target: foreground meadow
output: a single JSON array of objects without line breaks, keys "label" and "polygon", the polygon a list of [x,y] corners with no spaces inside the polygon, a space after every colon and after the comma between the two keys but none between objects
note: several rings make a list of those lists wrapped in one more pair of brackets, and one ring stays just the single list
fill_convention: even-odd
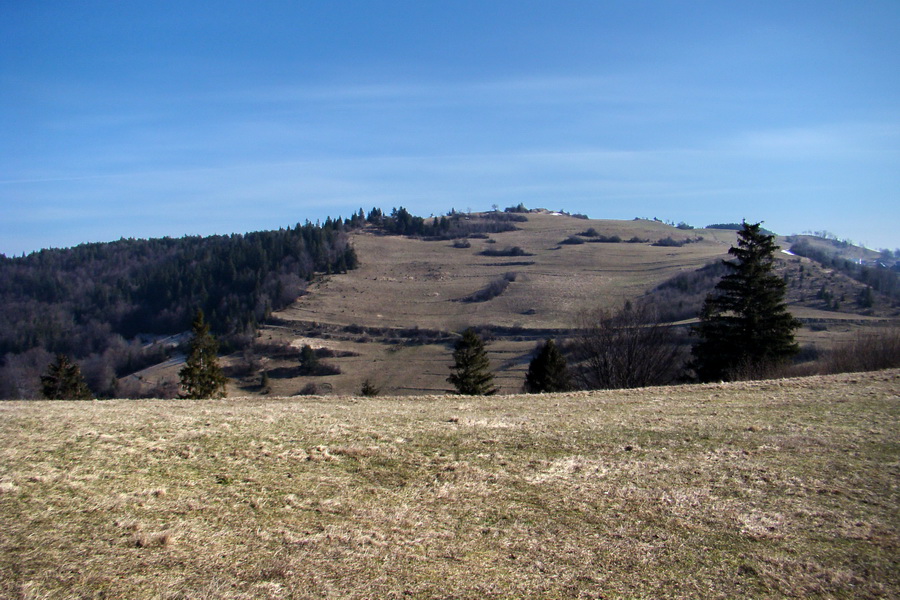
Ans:
[{"label": "foreground meadow", "polygon": [[233,399],[214,401],[13,402],[0,404],[0,598],[662,598],[817,597],[876,598],[900,596],[900,371],[896,371],[749,383],[539,396],[461,397]]}]

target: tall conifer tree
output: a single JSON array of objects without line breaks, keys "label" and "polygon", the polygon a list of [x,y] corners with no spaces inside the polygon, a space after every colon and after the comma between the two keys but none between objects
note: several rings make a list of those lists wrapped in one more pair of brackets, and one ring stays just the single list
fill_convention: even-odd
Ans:
[{"label": "tall conifer tree", "polygon": [[184,390],[182,397],[192,399],[215,398],[224,396],[226,379],[218,363],[218,343],[210,331],[209,325],[205,321],[203,311],[199,309],[194,319],[192,327],[193,337],[189,347],[189,352],[184,366],[179,373],[180,381]]},{"label": "tall conifer tree", "polygon": [[447,380],[455,386],[458,393],[468,395],[493,395],[499,390],[493,386],[493,376],[490,370],[490,365],[483,341],[479,338],[474,329],[470,328],[463,332],[462,336],[456,344],[453,355],[454,361],[451,374]]},{"label": "tall conifer tree", "polygon": [[773,236],[762,232],[760,223],[752,224],[744,223],[738,234],[738,245],[729,250],[735,261],[723,261],[729,271],[718,283],[714,293],[707,297],[700,315],[700,322],[694,333],[701,339],[693,350],[695,371],[701,381],[728,380],[747,374],[751,375],[764,373],[768,369],[784,362],[800,350],[794,339],[794,331],[801,324],[788,312],[784,297],[786,284],[774,271],[776,246]]},{"label": "tall conifer tree", "polygon": [[49,365],[47,372],[41,378],[42,392],[45,398],[61,400],[90,400],[93,396],[77,364],[71,362],[65,354],[58,354],[55,361]]},{"label": "tall conifer tree", "polygon": [[526,392],[531,393],[562,392],[571,389],[571,383],[566,361],[562,354],[552,339],[548,339],[545,343],[540,345],[535,356],[530,363],[524,386]]}]

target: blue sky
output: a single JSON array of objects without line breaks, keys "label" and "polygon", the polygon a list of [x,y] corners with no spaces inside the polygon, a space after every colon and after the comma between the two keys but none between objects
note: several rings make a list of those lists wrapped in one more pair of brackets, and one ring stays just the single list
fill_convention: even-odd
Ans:
[{"label": "blue sky", "polygon": [[517,0],[121,2],[5,0],[0,6],[0,252],[8,254],[128,237],[247,232],[351,213],[360,208],[405,206],[418,215],[519,204],[585,213],[596,218],[652,217],[695,224],[762,220],[780,234],[822,229],[878,249],[900,247],[900,1],[615,1]]}]

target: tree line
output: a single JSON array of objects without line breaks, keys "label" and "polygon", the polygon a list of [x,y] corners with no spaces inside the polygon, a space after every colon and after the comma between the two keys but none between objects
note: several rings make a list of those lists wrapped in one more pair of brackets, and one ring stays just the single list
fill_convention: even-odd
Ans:
[{"label": "tree line", "polygon": [[[515,223],[527,221],[526,215],[511,212],[465,213],[452,210],[446,215],[437,217],[425,218],[413,215],[405,208],[401,206],[386,214],[380,208],[373,208],[365,218],[365,222],[379,228],[386,234],[416,237],[434,240],[447,240],[516,230]],[[354,218],[361,219],[363,215],[359,214]]]},{"label": "tree line", "polygon": [[357,266],[358,258],[349,241],[348,232],[367,226],[388,235],[402,235],[433,239],[453,239],[511,230],[527,216],[511,213],[472,214],[450,211],[447,215],[424,219],[399,206],[387,214],[375,207],[367,214],[361,209],[346,219],[329,217],[322,223],[307,223],[277,230],[219,236],[121,240],[109,243],[92,243],[64,249],[47,249],[20,257],[0,256],[0,398],[40,396],[39,373],[60,354],[81,364],[80,372],[95,395],[108,396],[124,392],[118,389],[118,378],[164,360],[179,342],[153,344],[148,341],[185,332],[198,310],[203,312],[212,333],[220,337],[224,350],[233,350],[249,343],[257,325],[301,296],[313,275],[345,272]]}]

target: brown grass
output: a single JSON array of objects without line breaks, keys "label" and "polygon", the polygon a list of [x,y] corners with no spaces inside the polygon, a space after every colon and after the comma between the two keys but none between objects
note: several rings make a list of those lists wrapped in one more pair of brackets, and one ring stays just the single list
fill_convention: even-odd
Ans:
[{"label": "brown grass", "polygon": [[[359,269],[318,279],[296,303],[274,315],[278,322],[263,327],[258,338],[260,365],[270,373],[266,387],[260,386],[260,375],[237,355],[224,359],[230,375],[229,395],[292,396],[311,392],[334,395],[359,394],[366,379],[387,395],[443,394],[452,388],[446,381],[452,362],[452,335],[470,326],[516,328],[512,333],[501,333],[487,345],[496,383],[504,394],[520,392],[536,342],[577,325],[577,315],[585,310],[616,309],[676,275],[727,257],[728,248],[735,242],[735,231],[719,230],[683,231],[656,221],[583,220],[566,216],[530,214],[520,230],[493,234],[490,239],[472,239],[468,248],[457,248],[452,241],[429,241],[377,235],[370,230],[354,233],[352,241],[362,260]],[[837,294],[841,276],[816,267],[806,259],[778,254],[795,283],[799,281],[799,267],[804,267],[803,287],[790,287],[793,314],[813,324],[797,333],[799,341],[823,352],[865,327],[879,325],[897,311],[879,310],[871,316],[822,310],[814,293],[824,282]],[[296,358],[270,349],[305,345],[334,349],[343,355],[327,361],[342,372],[332,376],[301,377]],[[677,239],[704,237],[702,241],[671,248],[653,246],[649,243],[589,243],[570,245],[559,242],[592,227],[601,235],[656,240],[670,236]],[[180,365],[172,362],[139,373],[146,388],[167,380],[174,394]],[[480,254],[484,249],[519,246],[530,255],[522,257],[487,257]],[[821,372],[821,365],[806,365],[802,373]],[[121,389],[136,385],[136,379],[130,376]],[[848,287],[841,294],[853,299],[856,292]],[[678,307],[680,298],[666,299]],[[848,301],[843,304],[848,311],[855,303]],[[482,302],[464,302],[477,296]],[[806,306],[798,298],[807,296]]]},{"label": "brown grass", "polygon": [[0,597],[9,598],[752,598],[883,598],[900,596],[898,482],[900,478],[900,370],[873,373],[759,382],[544,396],[255,399],[200,401],[21,402],[0,404]]},{"label": "brown grass", "polygon": [[[529,330],[574,327],[580,310],[617,307],[627,298],[633,298],[683,270],[692,270],[724,256],[736,237],[734,231],[700,231],[706,240],[679,248],[662,248],[640,243],[560,245],[559,241],[593,226],[601,234],[657,240],[668,235],[694,238],[698,232],[681,232],[660,222],[642,221],[583,220],[564,216],[531,214],[528,222],[516,224],[523,229],[491,235],[496,244],[473,238],[470,248],[454,248],[452,241],[427,241],[362,233],[352,237],[361,259],[360,269],[323,279],[310,288],[310,293],[276,316],[297,327],[281,326],[263,328],[261,342],[290,343],[299,338],[308,339],[305,328],[312,322],[338,326],[407,329],[415,327],[457,333],[470,326],[520,327]],[[335,360],[343,375],[318,379],[313,383],[327,383],[336,394],[358,394],[364,380],[369,379],[386,394],[442,393],[452,387],[447,382],[453,346],[442,344],[393,345],[374,338],[358,344],[360,336],[346,335],[335,343],[358,356]],[[506,338],[487,345],[500,387],[504,393],[520,392],[535,341]],[[483,302],[460,302],[484,290],[510,272],[516,276],[499,295]],[[310,380],[272,379],[273,394],[294,395]],[[524,257],[488,257],[478,254],[488,247],[517,247],[532,255]],[[252,393],[254,388],[232,386],[233,395]],[[174,378],[177,369],[172,368],[167,375]]]}]

